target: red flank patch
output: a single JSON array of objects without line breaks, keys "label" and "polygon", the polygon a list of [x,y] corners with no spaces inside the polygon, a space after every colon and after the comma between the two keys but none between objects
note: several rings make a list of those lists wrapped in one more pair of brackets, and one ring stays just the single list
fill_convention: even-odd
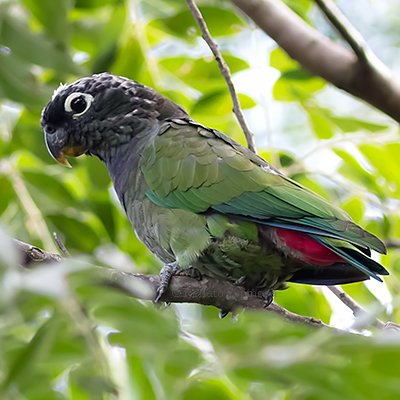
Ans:
[{"label": "red flank patch", "polygon": [[327,266],[339,262],[345,262],[341,257],[309,236],[305,233],[283,228],[275,228],[280,239],[289,247],[300,252],[303,256],[305,261],[311,264],[323,266]]}]

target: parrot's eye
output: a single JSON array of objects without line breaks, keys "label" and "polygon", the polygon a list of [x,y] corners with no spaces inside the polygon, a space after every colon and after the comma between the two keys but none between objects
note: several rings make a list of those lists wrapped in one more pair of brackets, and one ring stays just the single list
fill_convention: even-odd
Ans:
[{"label": "parrot's eye", "polygon": [[77,118],[86,112],[90,107],[93,100],[93,95],[82,93],[76,92],[71,94],[66,98],[64,107],[65,107],[66,112],[70,112],[73,113],[73,118]]}]

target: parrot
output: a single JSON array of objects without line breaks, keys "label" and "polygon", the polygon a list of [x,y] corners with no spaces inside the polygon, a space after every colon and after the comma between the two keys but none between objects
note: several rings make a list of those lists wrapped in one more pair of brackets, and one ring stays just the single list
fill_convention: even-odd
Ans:
[{"label": "parrot", "polygon": [[385,254],[387,249],[382,241],[353,222],[348,214],[322,197],[281,173],[262,158],[223,133],[194,121],[183,108],[151,88],[127,78],[105,72],[82,78],[68,85],[60,85],[42,112],[41,121],[47,149],[52,157],[60,163],[69,166],[68,157],[76,157],[84,154],[97,157],[105,164],[119,200],[137,236],[162,263],[159,286],[154,301],[161,301],[174,274],[195,272],[202,276],[228,281],[262,297],[266,307],[273,301],[273,291],[287,288],[289,282],[314,285],[334,285],[363,281],[372,278],[382,283],[380,276],[390,274],[383,266],[371,258],[371,250]]}]

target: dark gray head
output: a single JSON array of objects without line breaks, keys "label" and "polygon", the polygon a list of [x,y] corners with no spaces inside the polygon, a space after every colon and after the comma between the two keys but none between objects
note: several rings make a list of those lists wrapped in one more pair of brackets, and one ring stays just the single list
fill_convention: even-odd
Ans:
[{"label": "dark gray head", "polygon": [[136,135],[147,130],[151,130],[152,126],[167,118],[188,116],[182,108],[150,88],[128,79],[107,73],[102,73],[80,79],[72,84],[60,86],[54,93],[53,97],[42,112],[41,124],[45,134],[46,145],[52,157],[61,163],[68,165],[67,156],[78,156],[84,153],[97,155],[106,153],[112,148],[128,142]]}]

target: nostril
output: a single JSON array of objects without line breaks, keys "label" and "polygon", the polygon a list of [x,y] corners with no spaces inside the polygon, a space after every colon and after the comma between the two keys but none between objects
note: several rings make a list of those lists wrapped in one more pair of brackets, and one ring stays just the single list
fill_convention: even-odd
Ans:
[{"label": "nostril", "polygon": [[46,134],[51,134],[55,133],[56,129],[53,125],[48,124],[45,126],[45,130]]}]

